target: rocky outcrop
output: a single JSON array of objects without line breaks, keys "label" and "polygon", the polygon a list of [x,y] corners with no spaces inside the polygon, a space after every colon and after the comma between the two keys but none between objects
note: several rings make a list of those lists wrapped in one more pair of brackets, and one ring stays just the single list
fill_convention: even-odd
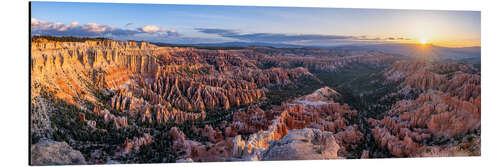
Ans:
[{"label": "rocky outcrop", "polygon": [[317,102],[323,101],[324,102],[331,101],[335,101],[340,100],[342,96],[336,91],[328,87],[324,87],[315,91],[311,94],[295,99],[294,102],[301,103],[310,104],[308,105],[314,104],[318,104]]},{"label": "rocky outcrop", "polygon": [[50,126],[52,125],[52,120],[51,122],[50,116],[54,109],[53,110],[54,107],[49,103],[47,99],[39,97],[36,97],[32,100],[40,102],[41,103],[31,103],[31,107],[32,109],[30,115],[30,125],[31,127],[30,132],[33,138],[51,138],[53,133],[55,132],[54,127]]},{"label": "rocky outcrop", "polygon": [[458,143],[457,145],[445,146],[425,146],[420,149],[415,154],[416,157],[453,157],[474,156],[480,156],[481,154],[481,138],[476,136],[471,141],[467,141],[468,139],[463,140]]},{"label": "rocky outcrop", "polygon": [[451,137],[459,134],[463,134],[469,131],[476,129],[480,127],[480,108],[469,102],[460,100],[454,97],[450,97],[443,93],[435,91],[429,91],[419,96],[416,100],[410,101],[401,101],[394,105],[390,112],[391,117],[398,115],[401,119],[410,121],[409,122],[410,127],[427,127],[435,138],[442,137]]},{"label": "rocky outcrop", "polygon": [[132,139],[126,139],[123,145],[122,146],[117,148],[117,153],[114,155],[123,155],[127,154],[131,152],[137,152],[139,151],[141,147],[151,144],[154,140],[152,136],[148,133],[147,133],[140,137],[135,137]]},{"label": "rocky outcrop", "polygon": [[363,140],[364,136],[358,129],[357,125],[349,125],[347,119],[357,115],[357,111],[349,110],[347,105],[341,105],[337,103],[325,103],[325,104],[317,105],[319,104],[297,105],[288,106],[283,113],[283,118],[288,128],[290,129],[315,128],[324,131],[332,132],[341,148],[341,153],[348,154],[348,150],[356,148],[356,145]]},{"label": "rocky outcrop", "polygon": [[236,136],[233,141],[235,148],[233,148],[233,156],[245,160],[253,160],[251,161],[261,160],[263,151],[267,149],[269,145],[269,142],[275,140],[279,140],[288,133],[288,130],[281,116],[273,120],[272,119],[272,124],[268,126],[267,130],[261,130],[256,133],[250,135],[246,141],[242,140],[240,135]]},{"label": "rocky outcrop", "polygon": [[233,122],[230,129],[235,131],[239,134],[251,134],[256,133],[261,130],[265,130],[272,124],[274,119],[280,114],[279,112],[265,111],[259,108],[258,106],[252,105],[253,106],[249,106],[247,110],[234,113],[233,118]]},{"label": "rocky outcrop", "polygon": [[[291,140],[300,140],[296,137],[302,135],[311,139],[311,141],[298,144],[297,146],[313,145],[318,147],[319,151],[307,158],[306,153],[293,155],[294,158],[301,157],[305,158],[326,159],[337,158],[344,154],[348,154],[348,150],[355,149],[357,145],[363,140],[363,135],[358,129],[356,125],[350,125],[346,119],[356,116],[357,112],[349,109],[348,105],[341,105],[330,100],[341,96],[336,92],[326,86],[311,94],[283,103],[282,106],[276,106],[271,110],[265,111],[254,105],[247,108],[247,110],[234,113],[231,125],[223,121],[217,129],[207,126],[201,129],[194,127],[190,128],[202,138],[206,138],[209,141],[202,143],[185,139],[184,134],[176,128],[172,128],[169,133],[174,138],[174,146],[186,154],[180,158],[190,158],[195,161],[238,160],[263,160],[265,153],[270,151],[273,142],[288,142],[282,139],[288,134],[290,130],[295,130],[298,134],[291,135]],[[272,150],[267,160],[275,160],[280,159],[280,155]],[[297,102],[301,100],[308,100],[316,102],[322,102],[319,104],[312,104]],[[293,144],[280,149],[295,149]],[[249,134],[249,136],[245,139],[239,134]],[[211,151],[212,149],[219,150],[227,150],[217,152]],[[318,150],[311,148],[311,153]],[[301,132],[305,127],[307,132]],[[219,130],[220,127],[225,130]],[[311,133],[316,135],[308,135]]]},{"label": "rocky outcrop", "polygon": [[178,76],[174,77],[161,77],[157,78],[156,82],[150,84],[139,82],[139,87],[145,87],[147,90],[140,92],[142,96],[154,99],[160,99],[161,102],[170,104],[186,111],[204,111],[207,109],[212,109],[219,108],[228,109],[232,107],[248,104],[256,101],[263,96],[263,91],[255,88],[251,89],[247,86],[244,88],[238,89],[228,86],[228,88],[215,87],[199,82],[193,81],[188,78]]},{"label": "rocky outcrop", "polygon": [[480,108],[472,103],[467,101],[463,101],[456,97],[452,97],[447,94],[437,91],[427,91],[414,100],[403,100],[396,103],[389,112],[388,116],[381,120],[377,120],[369,119],[370,123],[376,127],[371,131],[375,139],[381,147],[386,148],[395,156],[401,157],[408,156],[412,156],[421,147],[413,141],[420,142],[427,140],[436,140],[442,138],[451,138],[456,136],[465,134],[480,128]]},{"label": "rocky outcrop", "polygon": [[[339,153],[344,154],[348,154],[348,150],[354,149],[363,140],[364,136],[358,129],[356,125],[349,125],[346,119],[357,115],[357,112],[349,109],[349,106],[340,104],[333,102],[331,97],[337,97],[340,95],[335,91],[327,87],[320,89],[313,93],[284,103],[281,107],[275,108],[270,111],[264,111],[255,106],[244,112],[235,113],[233,120],[233,126],[239,133],[253,133],[246,141],[242,141],[238,136],[234,139],[234,156],[241,157],[246,160],[261,160],[263,151],[268,149],[269,143],[274,140],[280,140],[287,134],[289,130],[295,129],[314,128],[323,131],[331,132],[339,146]],[[306,99],[310,102],[305,103]]]},{"label": "rocky outcrop", "polygon": [[408,100],[399,100],[394,104],[383,119],[379,120],[369,119],[368,122],[374,127],[371,131],[375,139],[379,146],[389,151],[393,156],[400,157],[404,157],[423,156],[431,154],[454,154],[451,148],[441,149],[436,149],[440,147],[426,145],[435,141],[447,140],[467,134],[472,133],[480,128],[481,107],[480,98],[480,72],[471,66],[459,63],[432,62],[420,61],[397,61],[384,73],[389,82],[400,82],[399,91],[393,94],[390,94],[383,98],[394,96],[407,97]]},{"label": "rocky outcrop", "polygon": [[364,159],[370,158],[370,154],[368,150],[363,150],[361,157],[359,158]]},{"label": "rocky outcrop", "polygon": [[267,150],[263,154],[262,160],[307,160],[330,159],[336,159],[343,158],[338,156],[338,152],[340,148],[331,132],[323,132],[317,129],[304,128],[300,130],[290,130],[288,134],[284,136],[281,140],[271,142]]},{"label": "rocky outcrop", "polygon": [[85,158],[83,156],[79,151],[73,149],[65,142],[59,142],[48,140],[41,140],[41,141],[31,146],[31,153],[30,157],[31,161],[31,165],[82,165],[86,164]]},{"label": "rocky outcrop", "polygon": [[397,157],[405,157],[412,156],[414,152],[418,149],[419,145],[412,140],[408,135],[405,135],[404,139],[402,141],[399,137],[392,135],[388,129],[376,127],[376,128],[372,130],[372,134],[373,134],[376,141],[379,145],[379,146],[383,148],[387,148],[391,154]]},{"label": "rocky outcrop", "polygon": [[129,127],[128,126],[128,121],[127,117],[123,116],[119,116],[119,117],[112,114],[106,109],[102,110],[98,107],[94,107],[93,112],[96,115],[102,117],[102,118],[106,124],[109,123],[113,123],[113,126],[117,129],[124,127],[123,128]]},{"label": "rocky outcrop", "polygon": [[148,97],[146,96],[148,100],[145,100],[141,94],[146,94],[143,89],[132,87],[130,88],[123,89],[115,93],[115,94],[111,99],[109,104],[113,108],[117,110],[124,111],[128,113],[133,116],[137,116],[139,121],[142,122],[153,123],[153,121],[157,123],[165,123],[169,121],[180,122],[197,120],[201,120],[205,119],[205,112],[203,111],[199,113],[187,112],[181,110],[177,108],[174,108],[172,104],[159,96]]},{"label": "rocky outcrop", "polygon": [[417,61],[397,61],[385,73],[386,78],[390,81],[401,82],[399,94],[407,94],[411,91],[416,90],[416,92],[421,92],[428,89],[437,90],[451,94],[453,96],[458,96],[460,99],[469,101],[480,97],[479,96],[481,91],[480,84],[481,86],[481,78],[476,69],[470,66],[464,64],[454,63],[430,62]]},{"label": "rocky outcrop", "polygon": [[[179,153],[181,161],[185,160],[189,160],[198,162],[203,161],[223,161],[231,159],[232,153],[232,148],[233,144],[231,138],[223,139],[211,139],[211,142],[202,143],[195,141],[186,139],[184,133],[177,128],[178,127],[174,127],[170,129],[168,135],[172,136],[173,142],[173,149],[176,149],[183,153]],[[210,133],[209,131],[204,133]]]}]

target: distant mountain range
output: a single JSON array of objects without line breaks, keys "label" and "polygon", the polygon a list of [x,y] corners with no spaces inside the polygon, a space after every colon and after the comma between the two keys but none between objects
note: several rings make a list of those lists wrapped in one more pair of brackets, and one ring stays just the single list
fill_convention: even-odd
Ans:
[{"label": "distant mountain range", "polygon": [[178,44],[156,43],[153,44],[164,46],[191,47],[210,47],[218,48],[225,47],[233,48],[240,47],[265,47],[288,48],[314,47],[326,49],[335,49],[358,50],[363,50],[365,51],[374,50],[394,54],[399,54],[405,56],[428,56],[435,57],[441,59],[461,60],[462,59],[480,59],[481,51],[481,47],[462,47],[456,48],[437,46],[429,44],[430,45],[410,44],[354,44],[350,45],[330,46],[310,46],[287,44],[274,43],[254,42],[226,42],[222,43],[211,43],[189,44]]},{"label": "distant mountain range", "polygon": [[153,44],[165,46],[178,46],[182,47],[182,46],[186,47],[190,46],[201,47],[267,47],[286,48],[298,48],[303,47],[305,46],[299,45],[285,44],[275,43],[255,42],[234,42],[214,43],[209,43],[189,44],[173,44],[163,43],[157,42],[159,43],[153,43]]},{"label": "distant mountain range", "polygon": [[397,54],[408,56],[429,56],[436,57],[440,59],[449,59],[454,60],[475,58],[480,59],[481,53],[481,47],[460,47],[458,48],[444,47],[432,45],[408,44],[367,44],[365,45],[350,45],[331,47],[325,47],[327,48],[338,49],[361,50],[375,50],[388,53]]}]

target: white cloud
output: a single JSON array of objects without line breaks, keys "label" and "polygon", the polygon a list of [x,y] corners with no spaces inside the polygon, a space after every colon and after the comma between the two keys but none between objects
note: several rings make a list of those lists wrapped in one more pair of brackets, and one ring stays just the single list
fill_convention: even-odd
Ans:
[{"label": "white cloud", "polygon": [[100,37],[104,36],[114,38],[119,37],[123,38],[127,38],[131,40],[140,40],[133,38],[139,35],[144,34],[148,34],[153,37],[160,38],[164,38],[170,36],[180,36],[175,30],[170,30],[166,28],[159,27],[155,25],[147,25],[136,29],[116,28],[112,26],[94,23],[90,23],[81,25],[80,23],[74,22],[67,24],[55,22],[40,20],[32,17],[31,22],[32,33],[42,35],[68,36],[93,37]]},{"label": "white cloud", "polygon": [[31,20],[31,24],[32,28],[38,29],[41,30],[51,30],[60,31],[64,31],[69,30],[67,29],[71,27],[68,25],[66,25],[62,23],[39,20],[35,19],[37,18],[32,18]]},{"label": "white cloud", "polygon": [[72,22],[71,24],[70,22],[70,27],[74,28],[75,27],[79,26],[79,23],[77,22]]},{"label": "white cloud", "polygon": [[105,32],[109,30],[113,30],[114,28],[110,26],[97,24],[95,23],[89,23],[87,24],[82,26],[82,29],[86,31],[97,33],[101,33]]},{"label": "white cloud", "polygon": [[166,29],[162,28],[157,27],[159,26],[153,25],[148,25],[144,26],[138,29],[141,31],[147,33],[151,33],[160,32],[158,31],[162,30],[166,31]]}]

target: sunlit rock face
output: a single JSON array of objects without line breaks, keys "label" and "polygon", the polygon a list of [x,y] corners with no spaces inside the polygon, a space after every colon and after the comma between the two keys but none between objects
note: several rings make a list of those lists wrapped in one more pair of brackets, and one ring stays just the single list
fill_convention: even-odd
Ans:
[{"label": "sunlit rock face", "polygon": [[31,55],[31,70],[32,88],[35,88],[32,97],[37,96],[38,89],[47,89],[55,93],[55,96],[74,104],[79,104],[71,97],[81,96],[86,99],[93,101],[97,100],[93,96],[93,87],[101,88],[105,86],[112,88],[127,84],[135,74],[142,74],[146,75],[155,73],[158,69],[154,57],[144,55],[152,55],[155,51],[155,47],[146,43],[140,44],[133,42],[119,42],[108,40],[103,41],[69,42],[63,42],[45,41],[41,40],[32,42]]},{"label": "sunlit rock face", "polygon": [[[42,90],[54,93],[56,97],[65,101],[83,108],[88,107],[82,105],[81,100],[85,100],[94,103],[105,103],[114,109],[137,114],[143,122],[156,122],[160,123],[168,121],[183,122],[187,120],[203,120],[207,110],[228,109],[257,102],[264,96],[263,87],[277,85],[293,84],[294,80],[301,78],[315,79],[313,75],[304,68],[285,69],[279,68],[274,68],[262,70],[256,67],[253,62],[233,52],[160,47],[144,42],[119,42],[110,40],[78,42],[57,42],[40,39],[32,42],[32,62],[31,66],[32,78],[32,97],[38,96]],[[112,98],[104,102],[96,96],[104,94]]]}]

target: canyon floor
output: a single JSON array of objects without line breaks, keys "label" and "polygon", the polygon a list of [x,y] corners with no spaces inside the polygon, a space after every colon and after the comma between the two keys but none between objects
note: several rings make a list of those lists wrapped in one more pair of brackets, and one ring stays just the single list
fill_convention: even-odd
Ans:
[{"label": "canyon floor", "polygon": [[250,47],[179,47],[156,45],[145,42],[117,41],[106,39],[73,39],[38,37],[31,40],[30,86],[30,162],[34,165],[69,164],[160,163],[189,162],[337,159],[423,157],[480,156],[481,149],[481,80],[480,63],[473,61],[442,59],[438,57],[397,55],[373,50],[351,49]]}]

